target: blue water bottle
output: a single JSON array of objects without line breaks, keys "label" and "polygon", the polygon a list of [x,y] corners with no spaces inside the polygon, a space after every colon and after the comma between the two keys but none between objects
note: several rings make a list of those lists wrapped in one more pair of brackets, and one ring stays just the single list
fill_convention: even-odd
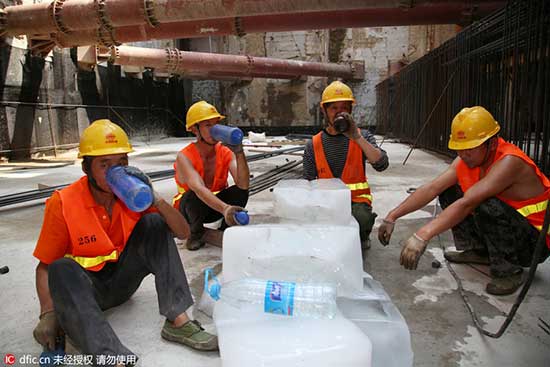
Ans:
[{"label": "blue water bottle", "polygon": [[122,200],[129,209],[135,212],[141,212],[150,207],[154,199],[152,189],[145,183],[138,178],[134,176],[127,174],[122,166],[114,166],[109,168],[106,174],[106,179],[109,186],[115,195],[121,200]]},{"label": "blue water bottle", "polygon": [[229,145],[238,145],[242,143],[243,135],[244,137],[242,130],[236,127],[233,127],[217,124],[212,126],[210,130],[210,134],[213,139],[217,140]]},{"label": "blue water bottle", "polygon": [[234,217],[236,222],[240,225],[247,225],[249,222],[249,217],[246,211],[239,211],[235,213]]}]

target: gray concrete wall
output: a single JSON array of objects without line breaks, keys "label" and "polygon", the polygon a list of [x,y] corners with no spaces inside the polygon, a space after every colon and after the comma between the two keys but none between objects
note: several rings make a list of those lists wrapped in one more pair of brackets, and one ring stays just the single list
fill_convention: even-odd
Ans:
[{"label": "gray concrete wall", "polygon": [[[195,40],[190,41],[190,50],[215,52],[231,54],[247,54],[252,56],[323,62],[365,61],[365,81],[348,82],[354,91],[357,102],[353,115],[364,126],[376,124],[374,108],[376,104],[375,85],[388,76],[389,63],[399,63],[403,65],[415,60],[453,36],[457,30],[453,24],[439,26],[414,26],[305,31],[251,34],[243,37],[226,37]],[[251,81],[223,82],[213,81],[203,82],[193,81],[193,101],[205,99],[214,103],[227,114],[229,123],[241,126],[256,128],[279,126],[319,126],[323,123],[319,105],[322,91],[331,80],[327,78],[310,77],[295,81],[257,78]]]}]

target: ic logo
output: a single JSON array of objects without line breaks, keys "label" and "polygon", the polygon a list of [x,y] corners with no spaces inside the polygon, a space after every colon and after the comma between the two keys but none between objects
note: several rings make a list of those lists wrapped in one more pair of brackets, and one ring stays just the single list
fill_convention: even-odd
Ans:
[{"label": "ic logo", "polygon": [[15,363],[16,359],[14,355],[12,354],[6,354],[4,357],[4,363],[8,365],[13,365]]}]

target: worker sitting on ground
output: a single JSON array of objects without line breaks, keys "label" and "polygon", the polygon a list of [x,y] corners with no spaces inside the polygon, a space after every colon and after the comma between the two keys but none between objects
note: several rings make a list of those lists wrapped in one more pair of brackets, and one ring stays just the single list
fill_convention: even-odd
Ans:
[{"label": "worker sitting on ground", "polygon": [[201,350],[217,350],[217,337],[204,331],[196,321],[190,321],[185,311],[194,303],[171,230],[179,237],[185,237],[190,231],[182,215],[153,191],[154,201],[150,208],[139,213],[130,210],[115,196],[106,181],[106,171],[113,166],[122,166],[127,174],[137,177],[152,188],[149,177],[135,167],[128,166],[128,153],[134,151],[124,131],[109,120],[97,120],[84,130],[80,140],[79,157],[83,157],[82,168],[86,175],[62,190],[55,192],[46,202],[44,221],[34,254],[40,261],[36,269],[36,285],[41,309],[39,322],[33,333],[36,340],[46,348],[53,350],[56,344],[56,338],[63,331],[77,349],[85,355],[107,356],[121,365],[131,365],[137,358],[117,337],[102,311],[119,305],[128,300],[137,289],[145,276],[154,273],[160,313],[167,318],[161,333],[163,338]]},{"label": "worker sitting on ground", "polygon": [[[492,279],[485,288],[488,293],[498,295],[512,294],[523,283],[522,268],[530,265],[543,220],[546,201],[550,196],[550,182],[530,158],[517,147],[498,137],[500,126],[485,108],[477,106],[470,108],[465,108],[457,114],[452,123],[449,148],[456,151],[458,156],[443,174],[418,189],[388,214],[379,229],[379,239],[384,245],[388,244],[397,219],[423,207],[438,196],[443,210],[439,216],[422,227],[404,243],[400,259],[401,264],[408,269],[416,269],[418,262],[428,243],[433,237],[451,228],[456,248],[462,252],[446,251],[444,255],[449,262],[489,264]],[[548,257],[550,251],[545,247],[541,262]]]},{"label": "worker sitting on ground", "polygon": [[[200,101],[192,105],[189,109],[186,116],[186,128],[196,136],[196,141],[188,145],[179,152],[174,166],[175,170],[175,179],[178,189],[178,193],[173,200],[173,204],[183,215],[190,225],[191,235],[187,240],[186,247],[190,250],[197,250],[205,245],[208,234],[203,223],[211,223],[223,218],[220,230],[236,224],[235,215],[237,211],[243,210],[248,200],[249,178],[249,170],[242,144],[225,146],[213,139],[210,133],[210,128],[226,117],[220,114],[214,106],[204,101]],[[228,172],[236,183],[228,187]]]},{"label": "worker sitting on ground", "polygon": [[[366,175],[366,162],[367,160],[376,171],[384,171],[389,164],[386,152],[379,148],[374,137],[369,131],[358,129],[351,115],[352,107],[355,101],[352,91],[347,85],[339,81],[335,81],[324,89],[320,105],[324,115],[326,123],[325,129],[314,136],[312,140],[308,141],[305,147],[303,162],[303,178],[309,180],[324,178],[339,178],[351,189],[352,214],[359,224],[362,250],[370,248],[369,237],[377,215],[372,210],[372,196]],[[335,121],[338,117],[345,127],[335,126]]]}]

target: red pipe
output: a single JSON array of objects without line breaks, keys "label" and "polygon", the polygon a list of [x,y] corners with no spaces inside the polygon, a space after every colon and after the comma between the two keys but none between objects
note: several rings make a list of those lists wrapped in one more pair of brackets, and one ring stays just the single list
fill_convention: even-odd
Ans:
[{"label": "red pipe", "polygon": [[[60,47],[70,47],[82,45],[97,44],[103,45],[108,47],[124,43],[156,39],[194,38],[215,35],[236,35],[241,36],[248,33],[267,32],[279,32],[300,30],[390,26],[430,24],[460,24],[465,22],[465,12],[469,10],[465,4],[434,4],[429,6],[425,5],[420,5],[410,9],[364,9],[352,11],[317,12],[311,13],[255,16],[182,22],[162,23],[155,27],[148,25],[118,27],[111,31],[87,30],[70,34],[56,33],[55,38],[56,44]],[[495,2],[480,5],[473,15],[481,18],[502,6],[504,2]]]},{"label": "red pipe", "polygon": [[167,49],[163,50],[147,48],[120,46],[112,49],[111,56],[111,61],[119,65],[129,65],[155,68],[176,74],[183,74],[187,72],[200,73],[231,73],[231,75],[264,75],[264,77],[275,76],[299,76],[304,75],[328,77],[338,77],[346,79],[355,79],[360,78],[360,71],[355,72],[353,65],[344,65],[328,63],[307,62],[299,61],[257,57],[182,51],[175,49]]},{"label": "red pipe", "polygon": [[[411,12],[418,7],[427,11],[432,7],[447,8],[448,12],[454,9],[470,9],[468,0],[446,0],[442,2],[434,0],[415,0],[410,7],[404,6],[404,0],[348,0],[344,1],[330,0],[204,0],[200,1],[194,0],[55,0],[50,3],[8,6],[2,11],[4,19],[0,31],[9,35],[28,34],[46,34],[58,32],[65,33],[79,30],[103,28],[111,31],[114,27],[149,25],[155,26],[161,23],[188,21],[204,19],[219,19],[221,15],[229,17],[253,16],[283,14],[293,14],[298,17],[304,13],[352,11],[375,9],[381,12],[373,15],[379,23],[387,23],[380,19],[383,10],[391,10],[404,13]],[[504,1],[477,0],[476,4],[481,7],[485,6],[490,7],[504,4]],[[440,12],[441,21],[447,21],[448,17]],[[418,11],[416,17],[422,17],[423,11]],[[288,29],[288,25],[281,24],[282,29]],[[342,19],[342,26],[347,23],[347,19]],[[257,21],[256,26],[267,26]],[[322,21],[315,21],[318,25]],[[250,27],[254,30],[254,23]]]}]

